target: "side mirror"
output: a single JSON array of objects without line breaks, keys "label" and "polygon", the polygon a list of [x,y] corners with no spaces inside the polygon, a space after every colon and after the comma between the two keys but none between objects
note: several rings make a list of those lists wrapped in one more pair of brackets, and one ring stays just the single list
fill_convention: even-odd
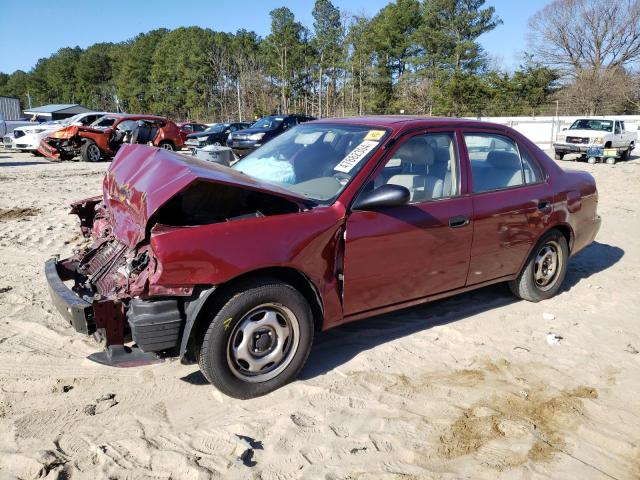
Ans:
[{"label": "side mirror", "polygon": [[357,199],[353,207],[354,210],[373,210],[385,207],[392,207],[406,205],[410,199],[410,191],[405,187],[397,185],[385,184],[374,190],[363,195]]},{"label": "side mirror", "polygon": [[568,129],[565,127],[561,129],[563,130],[561,131],[565,131]]}]

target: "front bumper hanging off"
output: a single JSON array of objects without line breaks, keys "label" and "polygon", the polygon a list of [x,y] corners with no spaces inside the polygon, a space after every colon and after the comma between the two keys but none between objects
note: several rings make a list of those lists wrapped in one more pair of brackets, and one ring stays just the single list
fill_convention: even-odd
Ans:
[{"label": "front bumper hanging off", "polygon": [[45,274],[49,288],[50,296],[54,305],[64,319],[77,331],[84,334],[89,335],[95,332],[95,324],[93,316],[93,309],[92,304],[77,295],[65,285],[64,281],[73,280],[74,276],[74,272],[66,268],[53,257],[45,263]]},{"label": "front bumper hanging off", "polygon": [[99,363],[116,367],[127,367],[145,365],[164,361],[158,354],[151,352],[144,352],[136,346],[131,347],[125,346],[125,325],[127,321],[125,306],[121,301],[103,299],[98,296],[90,301],[83,298],[67,287],[65,281],[75,280],[76,274],[71,265],[53,258],[45,262],[45,273],[52,302],[60,314],[77,332],[87,335],[93,335],[99,340],[104,342],[104,350],[90,355],[88,358]]}]

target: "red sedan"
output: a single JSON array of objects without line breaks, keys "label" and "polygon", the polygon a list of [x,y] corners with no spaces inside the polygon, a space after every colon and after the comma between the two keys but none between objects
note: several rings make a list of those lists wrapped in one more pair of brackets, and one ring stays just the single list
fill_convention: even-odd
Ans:
[{"label": "red sedan", "polygon": [[90,357],[108,365],[131,366],[177,354],[184,362],[197,362],[206,378],[226,394],[243,399],[265,394],[293,380],[306,362],[315,332],[366,317],[423,303],[498,282],[508,282],[515,296],[537,303],[560,291],[570,257],[592,242],[600,226],[595,180],[587,173],[564,171],[524,136],[507,127],[467,120],[400,117],[369,117],[314,121],[294,127],[229,168],[140,145],[123,145],[105,178],[103,195],[73,204],[72,213],[79,215],[83,232],[94,239],[93,245],[69,258],[48,261],[45,268],[53,300],[62,315],[80,332],[104,338],[106,349]]}]

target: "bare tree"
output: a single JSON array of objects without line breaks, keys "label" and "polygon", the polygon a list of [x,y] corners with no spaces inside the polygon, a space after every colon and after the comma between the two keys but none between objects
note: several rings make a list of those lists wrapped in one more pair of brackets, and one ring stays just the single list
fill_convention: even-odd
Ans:
[{"label": "bare tree", "polygon": [[640,0],[555,0],[531,18],[529,22],[531,47],[538,61],[562,71],[565,75],[576,77],[585,69],[597,71],[604,69],[628,66],[640,60]]},{"label": "bare tree", "polygon": [[581,70],[575,79],[560,92],[559,99],[567,108],[576,113],[586,115],[620,114],[624,112],[629,104],[634,104],[630,100],[634,90],[632,78],[621,68],[609,68],[601,71],[587,70]]}]

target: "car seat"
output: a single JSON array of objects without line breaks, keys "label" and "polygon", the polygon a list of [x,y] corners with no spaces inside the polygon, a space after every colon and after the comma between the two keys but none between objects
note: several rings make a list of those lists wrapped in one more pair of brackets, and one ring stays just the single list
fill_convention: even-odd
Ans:
[{"label": "car seat", "polygon": [[410,191],[410,202],[418,202],[441,197],[443,190],[443,179],[437,177],[429,174],[429,168],[433,166],[435,162],[435,158],[434,149],[422,138],[418,137],[414,137],[405,142],[395,153],[394,158],[400,158],[403,173],[394,175],[390,177],[387,183],[395,185],[403,186]]}]

